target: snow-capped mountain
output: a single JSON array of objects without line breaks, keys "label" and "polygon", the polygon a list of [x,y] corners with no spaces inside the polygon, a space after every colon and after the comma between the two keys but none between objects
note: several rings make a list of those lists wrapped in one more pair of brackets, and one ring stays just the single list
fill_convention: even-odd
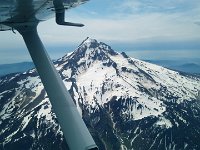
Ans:
[{"label": "snow-capped mountain", "polygon": [[[176,150],[189,149],[200,149],[200,141],[198,137],[200,134],[200,77],[183,74],[149,63],[132,58],[123,53],[116,52],[109,46],[93,39],[87,38],[78,47],[75,51],[55,61],[55,65],[61,76],[87,126],[95,140],[100,150],[132,150],[155,150],[172,149]],[[22,74],[10,75],[0,78],[0,149],[34,149],[56,150],[54,149],[68,149],[65,142],[61,129],[52,110],[50,102],[37,73],[35,69]]]}]

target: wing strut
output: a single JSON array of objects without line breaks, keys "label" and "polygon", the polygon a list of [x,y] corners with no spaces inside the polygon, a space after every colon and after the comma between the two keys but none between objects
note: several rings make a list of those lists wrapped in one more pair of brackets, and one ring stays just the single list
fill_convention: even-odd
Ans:
[{"label": "wing strut", "polygon": [[22,35],[30,54],[38,72],[40,76],[46,91],[48,95],[54,111],[57,117],[62,130],[64,134],[66,140],[70,149],[71,150],[98,150],[98,149],[94,141],[82,119],[78,112],[76,107],[62,80],[55,68],[42,43],[38,35],[37,30],[37,23],[34,25],[24,26],[20,26],[16,27],[17,31]]}]

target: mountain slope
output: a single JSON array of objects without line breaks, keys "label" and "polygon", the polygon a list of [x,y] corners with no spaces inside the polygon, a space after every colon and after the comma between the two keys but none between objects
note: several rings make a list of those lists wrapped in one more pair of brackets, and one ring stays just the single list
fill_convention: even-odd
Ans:
[{"label": "mountain slope", "polygon": [[[200,121],[200,108],[199,103],[200,97],[199,93],[200,89],[200,79],[194,76],[184,76],[177,72],[155,65],[142,61],[128,57],[125,53],[120,54],[114,51],[110,46],[92,39],[86,38],[75,51],[61,58],[54,63],[72,97],[78,109],[96,142],[101,150],[107,149],[111,150],[124,149],[139,149],[143,150],[150,149],[200,149],[200,142],[197,137],[200,133],[200,129],[199,125]],[[35,70],[34,69],[27,72],[13,76],[6,76],[0,79],[0,130],[0,149],[21,149],[22,145],[27,147],[23,149],[67,149],[62,132],[54,114],[43,86]]]}]

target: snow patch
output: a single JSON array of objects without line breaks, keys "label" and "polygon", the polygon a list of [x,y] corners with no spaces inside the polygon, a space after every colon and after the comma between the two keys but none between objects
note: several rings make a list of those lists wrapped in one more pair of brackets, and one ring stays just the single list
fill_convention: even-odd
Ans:
[{"label": "snow patch", "polygon": [[155,124],[155,125],[160,127],[163,128],[168,128],[166,129],[171,128],[172,128],[173,125],[172,124],[170,120],[165,118],[166,117],[159,117],[159,119]]}]

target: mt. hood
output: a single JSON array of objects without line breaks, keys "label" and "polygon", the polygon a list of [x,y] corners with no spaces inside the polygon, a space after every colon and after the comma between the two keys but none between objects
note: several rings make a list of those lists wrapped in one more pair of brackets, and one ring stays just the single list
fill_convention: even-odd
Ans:
[{"label": "mt. hood", "polygon": [[[79,112],[86,124],[100,150],[155,150],[172,149],[176,150],[191,149],[200,149],[200,141],[199,137],[200,133],[200,77],[189,75],[173,71],[166,68],[132,58],[128,56],[123,52],[121,54],[115,51],[109,46],[93,39],[87,38],[78,47],[74,52],[68,54],[54,62],[54,63],[73,99]],[[21,74],[9,75],[0,78],[0,149],[10,150],[11,149],[19,150],[23,149],[54,150],[68,149],[63,136],[62,132],[51,107],[49,100],[38,75],[35,68]]]}]

